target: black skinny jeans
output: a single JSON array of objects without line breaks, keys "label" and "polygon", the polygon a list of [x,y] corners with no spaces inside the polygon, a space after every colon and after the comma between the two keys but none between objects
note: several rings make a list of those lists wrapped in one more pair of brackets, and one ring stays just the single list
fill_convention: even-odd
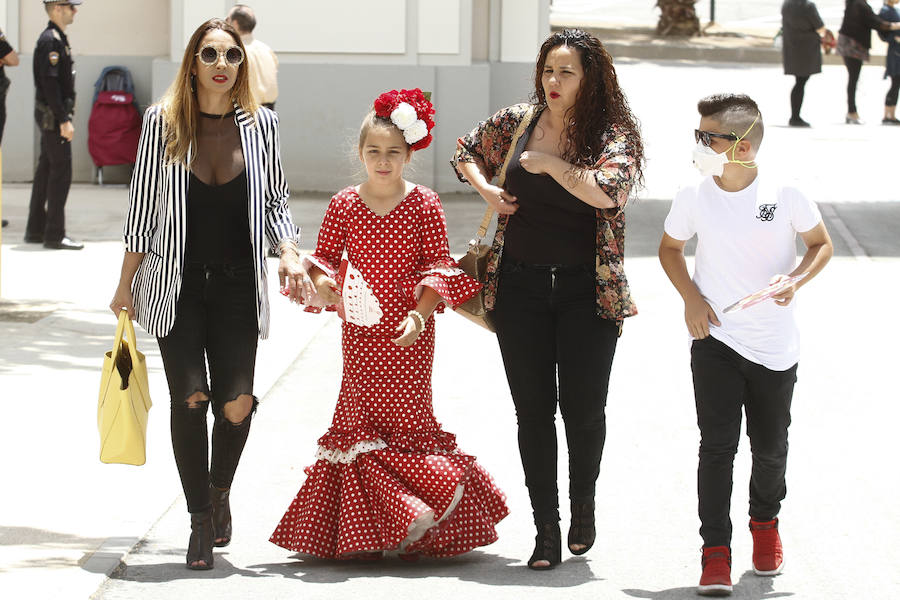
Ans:
[{"label": "black skinny jeans", "polygon": [[[210,507],[209,484],[221,489],[230,488],[249,432],[252,414],[258,404],[254,396],[251,412],[242,422],[235,424],[226,419],[223,412],[225,404],[245,394],[252,395],[258,332],[255,277],[252,263],[238,266],[186,264],[180,296],[177,303],[175,324],[167,336],[158,339],[170,392],[172,445],[189,512],[202,512]],[[213,408],[212,458],[208,462],[207,408],[211,400]],[[192,403],[187,402],[197,392],[202,392],[209,400]],[[209,365],[209,383],[206,370],[207,361]]]},{"label": "black skinny jeans", "polygon": [[857,113],[857,108],[855,99],[857,86],[863,62],[862,60],[844,56],[842,57],[848,72],[847,97],[848,113]]},{"label": "black skinny jeans", "polygon": [[555,523],[559,521],[557,478],[557,446],[555,416],[558,403],[565,426],[569,453],[569,495],[572,502],[593,502],[606,434],[605,410],[610,372],[618,336],[618,326],[596,315],[595,282],[592,267],[557,268],[520,265],[505,259],[501,273],[497,301],[493,316],[517,417],[519,449],[536,523]]},{"label": "black skinny jeans", "polygon": [[742,407],[746,412],[747,422],[746,427],[751,446],[752,462],[749,496],[749,516],[755,520],[766,521],[777,517],[786,494],[785,474],[788,449],[788,428],[791,422],[790,409],[797,368],[796,364],[785,371],[774,371],[746,359],[722,342],[710,336],[692,343],[691,356],[697,418],[701,435],[698,472],[698,507],[701,524],[700,533],[705,547],[730,546],[732,531],[730,506],[733,483],[733,464],[741,433]]},{"label": "black skinny jeans", "polygon": [[896,107],[898,100],[898,94],[900,94],[900,76],[895,75],[890,77],[891,81],[891,84],[885,100],[885,106],[890,107]]}]

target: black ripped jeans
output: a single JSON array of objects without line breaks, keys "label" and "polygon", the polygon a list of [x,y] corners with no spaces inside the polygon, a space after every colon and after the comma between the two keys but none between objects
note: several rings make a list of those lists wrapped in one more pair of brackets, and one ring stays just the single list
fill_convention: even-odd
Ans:
[{"label": "black ripped jeans", "polygon": [[559,522],[557,476],[557,444],[555,417],[558,404],[564,422],[569,454],[569,495],[572,502],[593,503],[606,434],[605,409],[610,372],[618,336],[617,323],[597,317],[594,271],[592,266],[553,266],[523,265],[507,259],[503,263],[495,309],[492,314],[517,416],[519,449],[536,523],[554,523]]},{"label": "black ripped jeans", "polygon": [[[258,332],[255,276],[252,263],[238,265],[212,265],[185,263],[181,291],[177,304],[175,324],[169,333],[158,340],[170,391],[172,445],[189,512],[202,512],[210,507],[209,484],[221,489],[230,489],[249,431],[252,415],[258,402],[254,396],[251,412],[239,423],[232,423],[224,416],[224,405],[243,395],[252,395]],[[207,408],[211,400],[213,408],[212,457],[208,460]],[[196,392],[202,392],[208,400],[188,402]],[[209,364],[209,381],[206,368]]]}]

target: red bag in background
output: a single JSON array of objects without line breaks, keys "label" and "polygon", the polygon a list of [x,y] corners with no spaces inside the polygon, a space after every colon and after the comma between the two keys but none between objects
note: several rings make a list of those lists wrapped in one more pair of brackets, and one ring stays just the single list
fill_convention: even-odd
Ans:
[{"label": "red bag in background", "polygon": [[137,148],[141,127],[141,118],[134,104],[133,94],[122,91],[103,91],[98,93],[89,119],[88,130],[88,148],[94,163],[98,167],[113,165],[135,164]]}]

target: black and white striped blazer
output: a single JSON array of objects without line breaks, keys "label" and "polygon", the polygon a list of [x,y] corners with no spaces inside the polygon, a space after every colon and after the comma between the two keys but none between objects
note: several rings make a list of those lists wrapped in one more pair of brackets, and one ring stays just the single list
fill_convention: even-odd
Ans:
[{"label": "black and white striped blazer", "polygon": [[[132,285],[137,321],[152,335],[164,337],[174,325],[177,300],[181,289],[187,227],[187,200],[189,172],[181,163],[164,165],[164,122],[159,105],[148,108],[144,115],[136,162],[130,186],[130,204],[124,228],[124,243],[127,251],[145,253]],[[235,120],[239,127],[249,191],[248,211],[257,290],[257,311],[259,334],[264,339],[268,336],[269,312],[264,236],[273,248],[286,239],[299,243],[299,229],[293,223],[288,206],[289,189],[282,168],[277,114],[261,106],[253,116],[236,105]]]}]

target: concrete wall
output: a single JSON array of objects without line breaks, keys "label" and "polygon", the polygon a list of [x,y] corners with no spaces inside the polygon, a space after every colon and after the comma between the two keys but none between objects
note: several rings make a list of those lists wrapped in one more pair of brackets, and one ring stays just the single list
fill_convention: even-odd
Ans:
[{"label": "concrete wall", "polygon": [[[392,49],[378,45],[394,41],[359,39],[357,46],[331,47],[323,39],[320,52],[301,52],[297,42],[284,37],[286,21],[270,18],[285,11],[283,0],[257,0],[252,3],[261,19],[256,34],[280,53],[278,110],[282,125],[282,154],[288,181],[294,190],[334,191],[351,182],[361,172],[355,150],[359,123],[378,93],[394,88],[418,87],[432,92],[437,114],[434,144],[414,158],[408,177],[440,191],[464,190],[448,165],[458,138],[502,106],[526,100],[530,92],[534,57],[549,28],[549,0],[392,0],[402,18],[392,19],[400,45]],[[174,77],[187,38],[206,17],[225,14],[232,0],[92,0],[83,6],[69,32],[75,52],[78,101],[75,124],[73,180],[93,181],[94,168],[87,149],[87,127],[95,81],[105,66],[120,64],[130,68],[135,79],[138,103],[143,107],[159,99]],[[0,13],[17,22],[21,67],[6,69],[13,83],[7,100],[8,121],[4,139],[4,180],[30,181],[36,161],[39,136],[33,120],[33,86],[31,68],[33,45],[47,18],[38,0],[0,0]],[[333,23],[338,4],[309,0],[292,0],[292,14],[317,15]],[[128,169],[105,168],[106,182],[127,182]]]},{"label": "concrete wall", "polygon": [[[168,0],[89,0],[78,7],[74,22],[66,32],[77,57],[86,55],[109,56],[159,56],[167,53],[169,49],[169,33],[170,13]],[[42,2],[38,0],[6,0],[18,3],[19,29],[18,46],[14,46],[20,53],[33,51],[37,38],[46,26],[48,19]]]}]

